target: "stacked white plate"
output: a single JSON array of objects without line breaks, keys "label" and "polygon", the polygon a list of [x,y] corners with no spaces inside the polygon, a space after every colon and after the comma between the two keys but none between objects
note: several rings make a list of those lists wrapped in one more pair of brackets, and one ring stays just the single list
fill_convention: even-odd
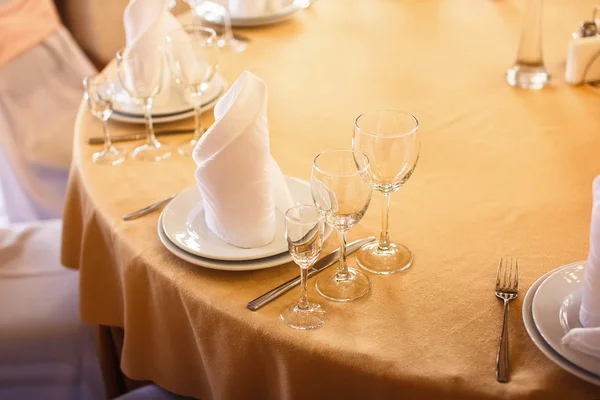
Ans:
[{"label": "stacked white plate", "polygon": [[528,291],[523,301],[523,318],[526,329],[535,344],[548,358],[567,371],[593,384],[600,385],[600,360],[584,353],[579,352],[562,343],[562,339],[569,330],[581,326],[579,319],[579,312],[586,261],[582,261],[560,267],[539,278]]},{"label": "stacked white plate", "polygon": [[[268,0],[245,0],[254,3],[249,6],[254,10],[250,14],[244,15],[243,10],[239,10],[230,4],[229,8],[231,16],[231,25],[234,27],[256,27],[265,26],[278,23],[286,20],[292,17],[295,12],[305,7],[306,0],[282,0],[280,6],[276,8],[273,7],[273,2]],[[202,3],[196,8],[195,12],[203,21],[213,24],[222,24],[223,12],[223,8],[216,2],[207,1]]]},{"label": "stacked white plate", "polygon": [[[188,118],[194,115],[194,110],[189,101],[187,101],[183,90],[170,76],[167,70],[165,70],[162,89],[156,97],[152,109],[152,122],[157,124],[175,121]],[[107,71],[113,78],[113,82],[115,89],[115,97],[111,119],[122,122],[140,124],[144,124],[145,120],[143,104],[135,99],[131,98],[122,86],[117,76],[116,65],[114,61],[108,66]],[[218,100],[226,91],[228,86],[226,81],[217,73],[207,85],[202,97],[202,104],[201,111],[204,112],[212,109]]]},{"label": "stacked white plate", "polygon": [[[205,223],[203,202],[199,190],[194,186],[183,191],[168,204],[160,215],[157,228],[159,237],[164,246],[177,257],[196,265],[212,269],[234,271],[244,271],[268,268],[291,262],[292,258],[288,251],[287,242],[285,238],[285,222],[284,215],[286,210],[276,210],[276,234],[274,240],[267,245],[259,248],[248,249],[236,247],[225,242],[212,233]],[[296,178],[286,177],[286,181],[295,205],[313,204],[309,183]]]}]

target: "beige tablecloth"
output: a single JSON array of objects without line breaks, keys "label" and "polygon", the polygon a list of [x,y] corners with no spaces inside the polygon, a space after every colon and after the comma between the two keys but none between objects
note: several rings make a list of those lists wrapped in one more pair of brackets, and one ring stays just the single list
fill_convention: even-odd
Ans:
[{"label": "beige tablecloth", "polygon": [[[82,106],[78,118],[74,159],[64,226],[63,261],[67,266],[81,269],[81,311],[83,319],[92,323],[125,328],[121,367],[129,378],[152,380],[171,391],[204,399],[477,398],[575,399],[600,397],[600,389],[564,372],[537,349],[524,330],[520,309],[524,293],[538,276],[561,265],[587,257],[592,178],[600,172],[600,93],[592,88],[567,86],[563,79],[566,46],[571,32],[596,2],[546,2],[544,38],[546,62],[555,79],[551,87],[538,92],[509,88],[503,75],[514,59],[521,26],[522,3],[514,1],[373,1],[323,0],[285,24],[244,32],[253,39],[244,54],[223,54],[221,73],[231,82],[246,68],[264,79],[269,89],[269,118],[272,153],[286,174],[308,179],[313,157],[323,149],[349,147],[354,117],[370,108],[410,109],[421,121],[422,155],[413,178],[392,199],[390,237],[408,245],[416,255],[415,265],[405,272],[391,276],[371,276],[374,291],[365,298],[344,305],[319,299],[329,313],[323,328],[307,332],[291,330],[278,320],[279,311],[299,295],[292,291],[256,313],[245,308],[247,302],[298,273],[293,264],[260,271],[232,273],[200,268],[179,260],[162,247],[156,232],[158,212],[132,222],[122,222],[119,216],[193,185],[193,160],[177,156],[156,164],[132,161],[114,168],[91,164],[91,154],[99,148],[86,145],[87,137],[100,135],[101,127]],[[495,381],[495,360],[503,308],[493,293],[497,261],[504,254],[518,255],[521,265],[521,296],[510,306],[511,380],[507,385]],[[350,234],[351,239],[379,233],[380,207],[376,200],[363,220]],[[113,124],[113,135],[143,128]],[[326,251],[337,245],[332,238]],[[189,120],[172,126],[192,125]],[[317,297],[311,284],[310,297]]]}]

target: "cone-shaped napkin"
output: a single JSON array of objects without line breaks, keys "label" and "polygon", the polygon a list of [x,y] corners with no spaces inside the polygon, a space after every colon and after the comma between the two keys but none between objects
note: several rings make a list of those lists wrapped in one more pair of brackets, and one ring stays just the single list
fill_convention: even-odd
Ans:
[{"label": "cone-shaped napkin", "polygon": [[194,151],[193,158],[197,165],[195,176],[203,200],[207,225],[214,234],[224,241],[235,246],[246,248],[260,247],[268,244],[275,238],[276,208],[283,212],[293,205],[284,177],[275,161],[270,154],[268,124],[266,112],[267,104],[267,89],[265,83],[250,72],[245,70],[215,107],[215,122],[202,137]]},{"label": "cone-shaped napkin", "polygon": [[580,321],[584,328],[576,328],[571,330],[563,339],[563,343],[567,344],[575,349],[600,358],[600,176],[594,180],[593,187],[593,204],[591,222],[589,254],[585,272],[582,297],[582,302],[579,316]]}]

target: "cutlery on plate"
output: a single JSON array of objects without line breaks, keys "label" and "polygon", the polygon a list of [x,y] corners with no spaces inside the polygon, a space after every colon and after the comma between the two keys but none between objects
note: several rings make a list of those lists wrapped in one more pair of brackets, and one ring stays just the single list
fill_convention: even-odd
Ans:
[{"label": "cutlery on plate", "polygon": [[[134,133],[115,136],[111,136],[111,140],[113,143],[138,140],[145,139],[148,135],[144,132],[140,132],[138,133]],[[177,130],[173,130],[157,131],[155,133],[156,136],[166,136],[182,134],[189,134],[194,133],[194,129],[181,129]],[[104,137],[92,137],[88,139],[88,144],[92,145],[99,144],[104,144]]]},{"label": "cutlery on plate", "polygon": [[[300,276],[297,276],[253,300],[248,303],[247,308],[252,311],[255,311],[279,297],[300,284]],[[339,248],[338,248],[315,263],[315,264],[312,268],[308,270],[307,279],[317,274],[335,263],[339,260]],[[347,254],[353,253],[365,244],[374,241],[375,237],[371,236],[349,243],[347,246]]]},{"label": "cutlery on plate", "polygon": [[513,257],[505,257],[500,259],[497,274],[495,289],[495,295],[499,298],[503,300],[503,305],[504,311],[502,328],[497,357],[497,361],[496,378],[498,382],[504,383],[508,382],[509,363],[509,348],[508,325],[508,316],[509,302],[517,298],[518,286],[518,260]]},{"label": "cutlery on plate", "polygon": [[133,212],[122,216],[123,221],[131,221],[146,215],[164,206],[174,198],[178,195],[176,193],[168,198],[157,202],[152,204],[148,206]]}]

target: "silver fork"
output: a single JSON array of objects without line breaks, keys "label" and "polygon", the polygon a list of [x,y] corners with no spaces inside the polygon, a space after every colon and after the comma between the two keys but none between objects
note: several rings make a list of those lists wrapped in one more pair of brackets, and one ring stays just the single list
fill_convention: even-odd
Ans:
[{"label": "silver fork", "polygon": [[495,295],[499,298],[503,300],[504,312],[502,328],[497,358],[497,364],[496,377],[498,382],[508,383],[509,358],[508,314],[509,302],[517,297],[518,287],[518,278],[519,272],[517,259],[513,257],[510,258],[506,257],[499,260],[495,290]]}]

